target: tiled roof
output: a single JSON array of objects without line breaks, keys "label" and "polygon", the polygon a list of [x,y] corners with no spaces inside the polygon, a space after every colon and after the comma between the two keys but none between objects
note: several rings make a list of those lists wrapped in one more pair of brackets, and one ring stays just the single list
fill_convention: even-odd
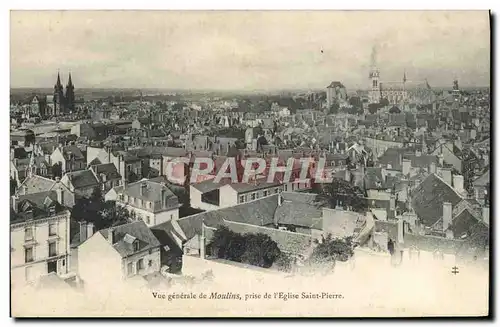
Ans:
[{"label": "tiled roof", "polygon": [[209,211],[194,215],[178,219],[178,223],[188,239],[190,239],[196,235],[200,235],[202,220],[206,226],[215,228],[225,220],[257,225],[266,225],[274,223],[274,216],[276,209],[278,206],[278,195],[273,195],[253,201],[226,208]]},{"label": "tiled roof", "polygon": [[30,219],[37,219],[44,218],[50,215],[49,208],[53,208],[55,213],[61,213],[67,210],[67,209],[57,202],[57,195],[56,191],[47,191],[45,192],[41,192],[19,196],[15,201],[16,206],[16,211],[11,213],[10,222],[15,223],[21,222]]},{"label": "tiled roof", "polygon": [[420,183],[412,193],[412,205],[416,213],[423,223],[428,226],[432,226],[438,219],[442,217],[443,211],[443,202],[449,202],[454,206],[462,200],[461,196],[457,194],[455,190],[435,174],[430,174]]},{"label": "tiled roof", "polygon": [[32,175],[34,176],[26,178],[16,192],[16,194],[21,193],[24,189],[26,194],[41,192],[51,190],[56,183],[56,181],[37,175]]},{"label": "tiled roof", "polygon": [[416,156],[418,155],[412,154],[406,154],[405,153],[404,158],[409,159],[411,162],[411,166],[415,168],[428,168],[431,164],[432,163],[436,163],[434,164],[438,165],[438,157],[433,155],[427,155],[423,154]]},{"label": "tiled roof", "polygon": [[161,201],[163,200],[161,197],[163,190],[167,200],[177,200],[177,198],[173,192],[169,188],[164,185],[160,183],[153,182],[149,180],[143,180],[127,185],[123,191],[123,193],[131,197],[153,202]]},{"label": "tiled roof", "polygon": [[490,171],[489,168],[486,172],[475,180],[473,181],[473,185],[476,186],[485,186],[490,183]]},{"label": "tiled roof", "polygon": [[66,146],[62,147],[62,151],[61,151],[63,155],[66,160],[70,160],[71,159],[71,155],[73,155],[75,160],[84,160],[85,158],[82,152],[78,147],[74,145],[69,145],[71,146]]},{"label": "tiled roof", "polygon": [[[101,178],[100,174],[104,174],[106,176],[106,180],[120,179],[122,177],[118,172],[114,164],[112,163],[109,163],[105,164],[101,164],[95,165],[95,172],[98,178],[101,179]],[[102,179],[101,182],[103,182]]]},{"label": "tiled roof", "polygon": [[88,170],[82,170],[78,171],[75,171],[66,173],[66,175],[71,183],[75,188],[84,188],[94,186],[98,186],[99,183],[92,171]]},{"label": "tiled roof", "polygon": [[[160,242],[156,238],[152,232],[143,221],[139,221],[113,227],[114,235],[114,240],[113,247],[123,258],[146,250],[155,248],[160,246]],[[127,234],[135,238],[139,241],[139,247],[138,251],[135,251],[132,243],[129,243],[124,239]],[[104,238],[108,240],[108,228],[100,231]]]},{"label": "tiled roof", "polygon": [[301,202],[291,201],[283,201],[282,205],[277,207],[274,216],[275,221],[277,224],[294,225],[296,226],[311,227],[315,221],[313,219],[322,217],[322,210],[320,205],[318,204],[315,205]]}]

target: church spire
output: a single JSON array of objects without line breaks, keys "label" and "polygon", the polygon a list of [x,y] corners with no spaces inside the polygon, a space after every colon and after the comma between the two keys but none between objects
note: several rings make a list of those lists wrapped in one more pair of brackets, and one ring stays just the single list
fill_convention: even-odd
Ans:
[{"label": "church spire", "polygon": [[407,79],[406,76],[406,72],[404,69],[403,83],[406,83]]},{"label": "church spire", "polygon": [[62,87],[61,81],[60,78],[60,74],[58,70],[56,85],[56,87]]},{"label": "church spire", "polygon": [[69,73],[68,86],[73,86],[72,82],[71,73],[72,72]]}]

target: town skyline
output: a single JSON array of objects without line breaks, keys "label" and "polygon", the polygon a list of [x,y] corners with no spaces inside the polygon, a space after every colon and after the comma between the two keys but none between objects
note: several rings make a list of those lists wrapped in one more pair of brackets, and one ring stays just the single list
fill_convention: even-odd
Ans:
[{"label": "town skyline", "polygon": [[[377,46],[377,65],[384,81],[401,81],[405,72],[409,81],[428,81],[434,87],[450,87],[454,79],[458,79],[461,86],[489,86],[490,75],[489,16],[488,11],[450,12],[241,12],[185,12],[171,11],[113,12],[95,11],[65,12],[47,11],[43,12],[13,11],[11,15],[11,88],[50,88],[58,71],[65,82],[70,71],[78,88],[106,88],[176,90],[242,91],[247,90],[264,91],[322,89],[332,80],[341,80],[349,90],[368,89],[371,48]],[[34,53],[26,50],[33,47],[41,50]],[[377,22],[377,27],[373,28],[367,21]],[[342,33],[325,33],[341,29]],[[16,37],[22,35],[32,35],[28,38]]]}]

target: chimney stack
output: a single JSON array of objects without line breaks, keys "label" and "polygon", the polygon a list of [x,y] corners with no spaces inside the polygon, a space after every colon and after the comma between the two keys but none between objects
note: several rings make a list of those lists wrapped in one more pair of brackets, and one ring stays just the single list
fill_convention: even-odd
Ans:
[{"label": "chimney stack", "polygon": [[146,182],[142,182],[140,188],[140,195],[143,196],[144,196],[144,194],[147,188],[147,184]]},{"label": "chimney stack", "polygon": [[283,201],[282,197],[280,193],[278,193],[278,206],[281,206],[282,205],[282,201]]},{"label": "chimney stack", "polygon": [[448,228],[451,227],[452,221],[452,204],[449,202],[444,202],[443,205],[443,231],[446,235],[446,238],[450,238],[449,239],[453,238],[453,232]]},{"label": "chimney stack", "polygon": [[391,211],[395,211],[396,207],[396,196],[393,194],[391,194],[390,199],[390,209]]},{"label": "chimney stack", "polygon": [[83,221],[80,221],[79,224],[80,242],[84,242],[87,238],[87,222]]},{"label": "chimney stack", "polygon": [[163,189],[161,191],[161,200],[162,208],[165,208],[166,206],[166,191],[167,190]]},{"label": "chimney stack", "polygon": [[462,175],[453,175],[453,187],[457,193],[462,194],[464,191],[464,179]]},{"label": "chimney stack", "polygon": [[114,243],[114,231],[112,227],[111,226],[108,230],[108,241],[112,246]]},{"label": "chimney stack", "polygon": [[94,231],[94,224],[92,222],[88,222],[87,225],[87,239],[91,237],[93,235]]},{"label": "chimney stack", "polygon": [[11,198],[12,207],[15,213],[16,212],[18,211],[17,208],[17,203],[18,197],[15,195],[14,194]]},{"label": "chimney stack", "polygon": [[63,197],[62,190],[60,187],[55,190],[57,195],[57,201],[60,203],[58,204],[64,205],[63,201]]},{"label": "chimney stack", "polygon": [[436,171],[436,163],[432,162],[430,165],[430,173],[434,173],[435,175]]}]

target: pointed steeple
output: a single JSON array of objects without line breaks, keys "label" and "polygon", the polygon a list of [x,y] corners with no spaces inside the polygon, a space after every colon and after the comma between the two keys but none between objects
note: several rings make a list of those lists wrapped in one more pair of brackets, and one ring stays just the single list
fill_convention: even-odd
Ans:
[{"label": "pointed steeple", "polygon": [[58,70],[57,79],[56,86],[63,86],[61,84],[60,75],[59,71]]},{"label": "pointed steeple", "polygon": [[71,72],[69,73],[68,86],[73,86],[71,76]]},{"label": "pointed steeple", "polygon": [[404,71],[403,82],[404,83],[406,83],[407,80],[406,75],[406,71]]}]

